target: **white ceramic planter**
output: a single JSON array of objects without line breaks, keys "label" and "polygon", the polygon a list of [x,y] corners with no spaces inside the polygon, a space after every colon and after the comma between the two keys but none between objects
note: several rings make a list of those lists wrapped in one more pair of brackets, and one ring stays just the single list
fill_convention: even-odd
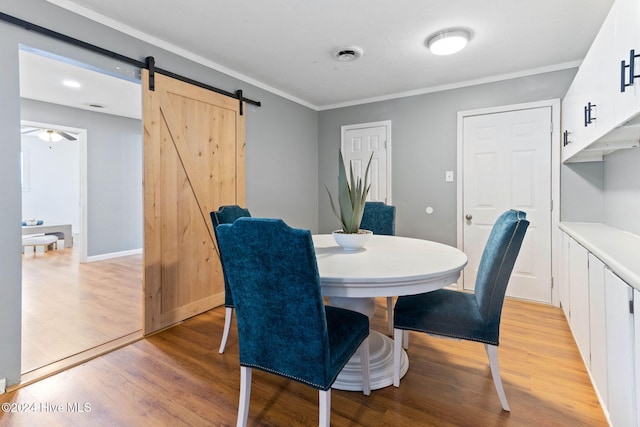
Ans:
[{"label": "white ceramic planter", "polygon": [[364,248],[366,244],[373,234],[372,231],[360,229],[358,233],[343,233],[342,230],[337,230],[332,233],[333,237],[337,244],[341,246],[344,250],[356,250]]}]

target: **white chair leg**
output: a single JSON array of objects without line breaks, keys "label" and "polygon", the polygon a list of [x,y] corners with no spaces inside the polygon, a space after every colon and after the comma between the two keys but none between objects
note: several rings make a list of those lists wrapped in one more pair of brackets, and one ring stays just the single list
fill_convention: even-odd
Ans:
[{"label": "white chair leg", "polygon": [[362,373],[363,393],[368,396],[369,396],[371,392],[370,379],[370,375],[369,358],[370,354],[369,345],[369,341],[368,336],[362,343],[359,349],[359,354],[361,362]]},{"label": "white chair leg", "polygon": [[319,427],[330,427],[331,397],[331,388],[325,391],[319,390]]},{"label": "white chair leg", "polygon": [[510,408],[507,401],[502,382],[499,370],[498,357],[498,347],[494,345],[484,344],[487,355],[489,359],[491,371],[494,382],[503,410],[510,411]]},{"label": "white chair leg", "polygon": [[387,306],[388,328],[388,334],[393,337],[393,310],[394,298],[392,297],[387,297]]},{"label": "white chair leg", "polygon": [[407,350],[409,346],[409,330],[403,330],[403,338],[402,336],[403,347],[406,351]]},{"label": "white chair leg", "polygon": [[237,423],[237,427],[246,427],[248,418],[249,405],[250,401],[251,389],[252,369],[247,367],[241,366],[240,369],[241,376],[240,383],[240,394],[238,414]]},{"label": "white chair leg", "polygon": [[400,367],[403,336],[406,331],[400,329],[394,328],[394,338],[393,361],[393,384],[395,387],[399,387],[400,381]]},{"label": "white chair leg", "polygon": [[231,325],[233,314],[233,307],[225,307],[225,322],[224,326],[223,335],[220,346],[219,351],[220,354],[224,353]]}]

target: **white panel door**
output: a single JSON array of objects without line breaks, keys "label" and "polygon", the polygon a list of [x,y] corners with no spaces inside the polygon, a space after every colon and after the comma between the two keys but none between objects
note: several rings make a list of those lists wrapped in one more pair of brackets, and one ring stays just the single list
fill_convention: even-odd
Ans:
[{"label": "white panel door", "polygon": [[518,209],[526,212],[530,224],[517,260],[507,291],[508,296],[551,303],[551,107],[543,107],[464,117],[463,124],[463,213],[465,220],[463,231],[463,248],[470,260],[464,272],[464,289],[473,289],[481,256],[490,231],[498,216],[508,209]]},{"label": "white panel door", "polygon": [[373,156],[370,170],[371,186],[367,201],[381,201],[391,205],[390,162],[391,121],[380,122],[343,126],[341,147],[347,169],[347,175],[349,171],[349,162],[353,163],[355,176],[362,175],[372,152]]}]

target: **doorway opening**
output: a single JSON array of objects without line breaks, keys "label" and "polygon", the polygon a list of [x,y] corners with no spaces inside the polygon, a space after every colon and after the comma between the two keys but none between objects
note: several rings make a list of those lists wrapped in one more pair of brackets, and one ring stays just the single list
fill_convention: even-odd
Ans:
[{"label": "doorway opening", "polygon": [[[142,283],[142,115],[140,81],[32,48],[20,46],[20,85],[23,151],[22,158],[23,222],[71,228],[75,239],[68,239],[60,229],[35,234],[62,238],[54,245],[26,246],[22,258],[22,342],[21,355],[22,385],[67,368],[141,337]],[[22,226],[28,235],[37,230]]]}]

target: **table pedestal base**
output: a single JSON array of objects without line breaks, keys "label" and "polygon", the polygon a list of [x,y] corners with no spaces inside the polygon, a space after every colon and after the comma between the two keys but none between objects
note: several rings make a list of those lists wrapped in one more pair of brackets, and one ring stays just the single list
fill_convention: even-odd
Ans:
[{"label": "table pedestal base", "polygon": [[[393,340],[377,331],[370,330],[369,339],[370,355],[369,359],[370,369],[370,384],[372,390],[380,389],[389,386],[393,384]],[[357,351],[338,376],[332,387],[336,389],[350,391],[362,391],[362,375],[360,355]],[[401,354],[400,377],[402,378],[406,374],[409,364],[406,352],[403,349]]]},{"label": "table pedestal base", "polygon": [[[393,384],[393,340],[379,332],[370,329],[369,336],[370,355],[369,359],[370,371],[370,385],[372,390],[383,388]],[[332,387],[339,390],[356,391],[362,391],[362,375],[360,355],[356,352],[338,376]],[[371,319],[375,311],[375,298],[330,297],[327,301],[329,305],[356,311],[366,315]],[[406,352],[401,350],[400,379],[406,374],[409,364]]]}]

